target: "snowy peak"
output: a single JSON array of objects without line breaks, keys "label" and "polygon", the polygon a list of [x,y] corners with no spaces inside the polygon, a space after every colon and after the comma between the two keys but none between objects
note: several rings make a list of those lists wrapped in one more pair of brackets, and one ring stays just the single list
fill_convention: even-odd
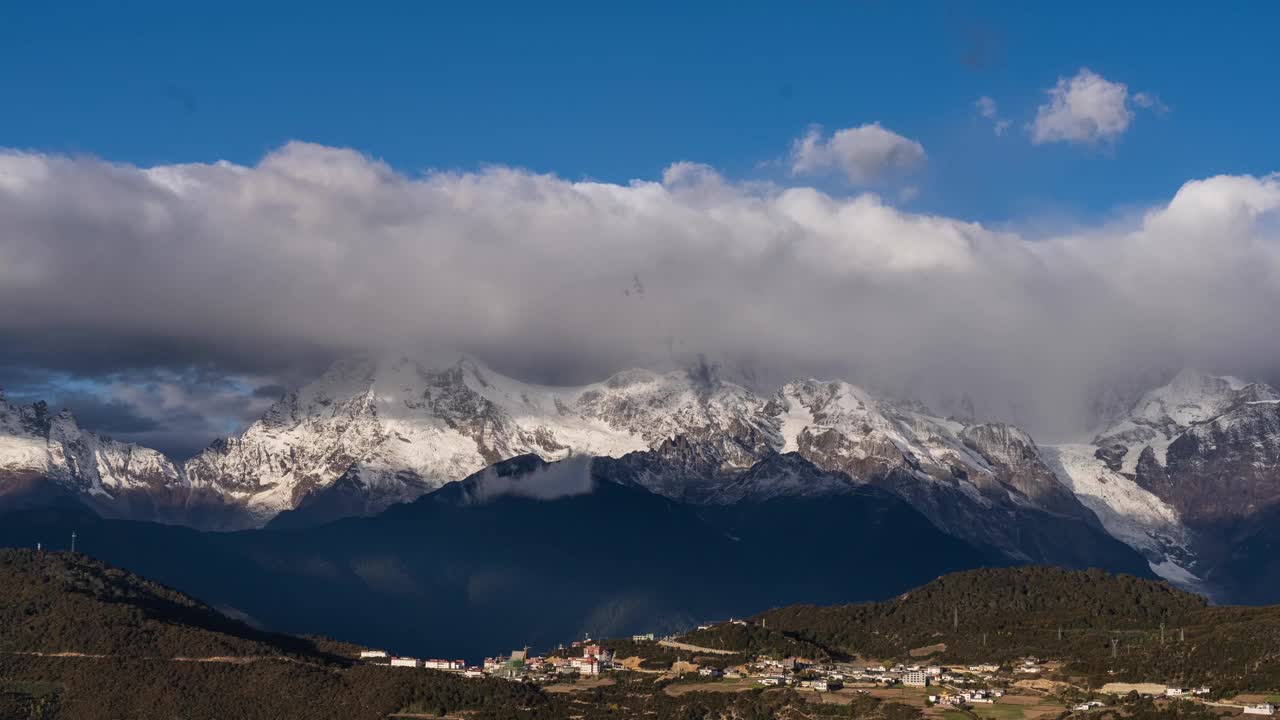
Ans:
[{"label": "snowy peak", "polygon": [[841,470],[855,477],[866,477],[893,472],[901,472],[939,480],[954,478],[953,468],[960,467],[979,473],[990,473],[989,464],[965,445],[959,435],[965,426],[961,423],[931,416],[914,408],[907,408],[878,399],[861,389],[841,381],[824,382],[808,380],[785,385],[770,408],[779,420],[784,451],[795,451],[824,468]]},{"label": "snowy peak", "polygon": [[760,412],[763,402],[743,388],[725,382],[698,382],[691,373],[623,372],[597,384],[571,388],[534,385],[509,378],[465,356],[442,368],[406,355],[360,358],[337,364],[316,381],[289,394],[239,436],[221,441],[186,464],[191,482],[232,497],[262,519],[298,506],[309,496],[348,476],[350,485],[379,493],[370,510],[403,501],[517,455],[535,454],[551,462],[577,454],[619,457],[680,436],[715,445],[725,467],[747,467],[776,443],[776,430]]},{"label": "snowy peak", "polygon": [[1242,518],[1280,502],[1276,474],[1280,466],[1280,393],[1265,384],[1251,383],[1229,376],[1215,376],[1192,370],[1182,370],[1168,382],[1142,394],[1127,413],[1098,434],[1091,445],[1061,445],[1049,450],[1060,477],[1098,516],[1111,534],[1146,554],[1156,572],[1186,587],[1196,588],[1207,570],[1199,567],[1203,554],[1218,555],[1213,533],[1193,532],[1192,527]]},{"label": "snowy peak", "polygon": [[89,496],[98,508],[110,514],[114,509],[113,505],[135,490],[168,492],[184,486],[182,474],[170,460],[158,452],[129,443],[120,443],[81,429],[72,413],[65,409],[51,417],[44,401],[16,408],[0,398],[0,486],[8,479],[42,478],[69,492]]},{"label": "snowy peak", "polygon": [[1135,473],[1142,453],[1149,446],[1157,463],[1164,465],[1168,445],[1189,428],[1208,422],[1246,403],[1280,401],[1280,393],[1264,384],[1246,382],[1232,376],[1213,376],[1196,371],[1183,369],[1169,382],[1142,395],[1129,413],[1098,434],[1092,443],[1100,448],[1099,456],[1113,471]]},{"label": "snowy peak", "polygon": [[1212,376],[1192,370],[1182,370],[1168,384],[1147,393],[1139,400],[1130,414],[1131,418],[1155,424],[1164,424],[1185,428],[1220,415],[1241,402],[1277,398],[1275,391],[1264,385],[1247,383],[1237,378],[1229,376]]},{"label": "snowy peak", "polygon": [[0,388],[0,436],[42,436],[47,434],[50,421],[47,403],[41,401],[25,406],[13,406],[8,403]]}]

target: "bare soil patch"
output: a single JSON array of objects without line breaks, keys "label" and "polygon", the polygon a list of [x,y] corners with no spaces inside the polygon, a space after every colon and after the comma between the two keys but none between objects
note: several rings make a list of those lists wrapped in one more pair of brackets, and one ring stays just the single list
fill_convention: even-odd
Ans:
[{"label": "bare soil patch", "polygon": [[947,646],[944,642],[921,647],[910,650],[909,653],[912,657],[922,657],[947,651]]},{"label": "bare soil patch", "polygon": [[999,699],[1000,703],[1029,706],[1040,704],[1043,699],[1037,696],[1011,695],[1007,695]]},{"label": "bare soil patch", "polygon": [[572,693],[581,692],[595,688],[612,685],[616,682],[613,678],[590,678],[579,680],[573,683],[568,683],[549,685],[542,688],[545,692],[556,693]]},{"label": "bare soil patch", "polygon": [[677,697],[692,692],[730,692],[735,693],[750,690],[758,686],[753,682],[744,679],[740,680],[713,681],[713,682],[669,685],[663,689],[665,693],[673,697]]},{"label": "bare soil patch", "polygon": [[1070,684],[1063,682],[1044,679],[1026,679],[1014,682],[1013,686],[1019,688],[1043,691],[1044,692],[1058,692],[1066,688],[1070,687]]}]

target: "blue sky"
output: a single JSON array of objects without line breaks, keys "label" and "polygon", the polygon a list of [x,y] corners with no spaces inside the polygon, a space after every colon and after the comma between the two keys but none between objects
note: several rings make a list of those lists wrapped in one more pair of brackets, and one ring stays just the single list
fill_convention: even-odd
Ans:
[{"label": "blue sky", "polygon": [[[0,145],[149,164],[225,159],[251,164],[290,138],[359,149],[406,171],[508,164],[569,177],[620,181],[657,178],[671,161],[707,162],[730,177],[787,181],[785,159],[790,143],[814,122],[832,130],[875,122],[923,145],[929,159],[912,177],[915,209],[998,223],[1040,217],[1100,215],[1168,198],[1185,180],[1221,173],[1265,174],[1275,169],[1274,128],[1280,125],[1280,96],[1270,90],[1280,54],[1274,35],[1280,11],[1275,4],[1076,3],[1056,9],[1040,3],[812,3],[801,12],[785,3],[637,3],[621,10],[608,3],[210,3],[197,10],[168,3],[123,4],[13,3],[0,12],[0,83],[5,89]],[[1131,90],[1157,94],[1169,112],[1140,112],[1122,135],[1105,143],[1031,145],[1026,127],[1050,86],[1084,67]],[[982,95],[992,97],[1012,126],[1001,138],[975,114],[973,102]]]}]

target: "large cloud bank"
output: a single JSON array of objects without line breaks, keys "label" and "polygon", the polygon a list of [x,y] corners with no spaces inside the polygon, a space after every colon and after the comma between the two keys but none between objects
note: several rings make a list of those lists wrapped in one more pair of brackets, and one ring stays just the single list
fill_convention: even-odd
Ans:
[{"label": "large cloud bank", "polygon": [[1127,220],[1035,239],[957,219],[904,212],[869,194],[837,198],[810,188],[731,183],[700,164],[674,164],[661,180],[621,185],[572,181],[505,168],[409,177],[349,150],[291,142],[252,167],[221,163],[138,168],[91,159],[8,152],[0,160],[0,364],[64,368],[83,373],[196,365],[272,378],[354,349],[417,343],[460,349],[539,380],[575,380],[630,366],[683,362],[703,354],[748,377],[778,379],[794,373],[846,376],[884,391],[908,393],[941,404],[967,393],[983,409],[1052,434],[1079,425],[1096,387],[1145,369],[1190,366],[1255,375],[1273,372],[1280,349],[1273,318],[1280,301],[1280,178],[1224,176],[1189,182],[1168,202]]}]

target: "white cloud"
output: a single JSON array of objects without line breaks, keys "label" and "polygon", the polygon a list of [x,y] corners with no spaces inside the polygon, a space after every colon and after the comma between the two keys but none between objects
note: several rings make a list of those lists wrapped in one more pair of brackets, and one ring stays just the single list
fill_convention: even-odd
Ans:
[{"label": "white cloud", "polygon": [[872,184],[895,172],[912,170],[925,162],[926,154],[921,144],[884,128],[877,122],[856,127],[839,130],[827,138],[820,127],[815,126],[792,144],[792,174],[818,174],[834,170],[842,172],[850,182],[859,185]]},{"label": "white cloud", "polygon": [[[1115,140],[1128,129],[1134,117],[1128,88],[1125,84],[1108,80],[1086,68],[1082,69],[1072,78],[1060,78],[1055,86],[1047,90],[1048,102],[1038,107],[1036,116],[1030,127],[1032,142],[1038,144],[1057,142],[1093,144]],[[1142,107],[1151,107],[1157,101],[1154,96],[1146,93],[1140,93],[1133,97],[1134,103]]]},{"label": "white cloud", "polygon": [[[699,355],[785,377],[800,374],[846,377],[884,391],[912,393],[932,402],[967,392],[991,409],[1032,425],[1077,417],[1088,400],[1082,389],[1135,368],[1190,366],[1249,374],[1277,369],[1280,335],[1269,331],[1271,308],[1280,307],[1280,177],[1215,177],[1189,183],[1140,217],[1035,239],[950,217],[902,211],[869,194],[838,198],[809,187],[743,186],[702,165],[674,165],[661,181],[579,182],[497,166],[478,172],[405,175],[349,150],[292,142],[251,166],[217,163],[141,168],[82,158],[0,151],[0,361],[54,367],[91,362],[101,369],[194,364],[257,374],[264,384],[289,369],[356,349],[418,342],[465,350],[531,377],[594,379],[619,368],[683,362]],[[162,387],[142,400],[166,413],[186,401]]]},{"label": "white cloud", "polygon": [[1153,93],[1145,92],[1138,92],[1133,95],[1133,101],[1136,106],[1145,109],[1150,109],[1159,114],[1168,112],[1169,108],[1158,96]]},{"label": "white cloud", "polygon": [[1001,117],[999,114],[997,104],[995,100],[988,96],[982,96],[975,103],[975,108],[980,116],[991,121],[994,133],[998,136],[1002,136],[1010,125],[1010,121]]},{"label": "white cloud", "polygon": [[473,480],[466,498],[466,504],[486,504],[503,497],[513,496],[545,501],[588,494],[595,488],[592,473],[593,458],[589,456],[573,455],[560,462],[547,465],[525,474],[502,476],[492,467],[488,468]]}]

